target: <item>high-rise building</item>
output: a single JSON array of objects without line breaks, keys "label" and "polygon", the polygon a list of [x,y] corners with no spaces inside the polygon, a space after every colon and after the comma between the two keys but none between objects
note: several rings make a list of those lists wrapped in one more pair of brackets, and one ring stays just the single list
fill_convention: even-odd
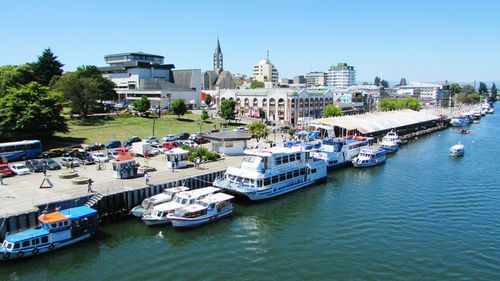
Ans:
[{"label": "high-rise building", "polygon": [[327,78],[327,85],[335,88],[336,89],[345,89],[350,86],[355,85],[355,70],[353,66],[348,66],[347,63],[339,63],[335,66],[331,66],[328,71]]},{"label": "high-rise building", "polygon": [[274,88],[278,87],[278,82],[279,76],[278,71],[274,66],[269,60],[269,55],[268,55],[266,60],[261,60],[258,64],[253,67],[253,78],[258,81],[263,82],[265,86],[265,88]]},{"label": "high-rise building", "polygon": [[306,83],[306,87],[313,87],[326,86],[327,84],[327,73],[323,72],[310,72],[305,75]]}]

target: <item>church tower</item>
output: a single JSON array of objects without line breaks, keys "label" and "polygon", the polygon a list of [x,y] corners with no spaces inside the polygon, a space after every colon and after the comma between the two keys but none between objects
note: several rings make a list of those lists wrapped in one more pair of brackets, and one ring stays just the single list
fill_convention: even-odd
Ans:
[{"label": "church tower", "polygon": [[217,46],[214,55],[214,71],[216,71],[218,75],[219,74],[223,71],[223,53],[222,55],[219,39],[219,37],[217,37]]}]

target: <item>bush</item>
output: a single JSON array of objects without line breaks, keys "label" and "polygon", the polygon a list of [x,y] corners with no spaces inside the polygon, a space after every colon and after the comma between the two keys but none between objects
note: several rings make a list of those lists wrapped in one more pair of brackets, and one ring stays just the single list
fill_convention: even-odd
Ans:
[{"label": "bush", "polygon": [[216,160],[220,158],[220,156],[218,153],[209,151],[207,148],[201,147],[192,148],[188,146],[182,146],[182,149],[190,151],[188,155],[188,160],[191,162],[195,162],[195,159],[198,158],[204,159],[207,161],[212,161]]}]

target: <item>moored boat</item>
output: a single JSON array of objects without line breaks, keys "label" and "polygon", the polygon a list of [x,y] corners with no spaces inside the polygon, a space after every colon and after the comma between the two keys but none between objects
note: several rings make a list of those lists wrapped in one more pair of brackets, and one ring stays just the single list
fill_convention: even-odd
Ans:
[{"label": "moored boat", "polygon": [[173,213],[168,214],[167,217],[171,222],[174,228],[192,228],[222,219],[231,215],[233,211],[233,206],[230,200],[235,197],[224,193],[217,193],[215,194],[211,194],[191,205],[178,209]]},{"label": "moored boat", "polygon": [[399,148],[399,136],[394,131],[390,131],[385,135],[380,143],[379,142],[379,147],[383,148],[386,152],[387,153],[391,153],[396,152]]},{"label": "moored boat", "polygon": [[325,181],[327,176],[327,168],[326,163],[323,159],[317,158],[312,156],[311,151],[301,149],[300,147],[274,147],[264,150],[257,149],[251,150],[244,150],[246,155],[240,167],[229,167],[223,176],[216,179],[212,185],[221,188],[228,193],[246,197],[253,201],[264,200],[279,196],[295,190],[300,189],[318,182]]},{"label": "moored boat", "polygon": [[0,247],[0,254],[4,260],[7,260],[38,255],[56,250],[87,239],[95,235],[98,223],[98,216],[97,211],[89,207],[83,206],[48,213],[44,213],[39,216],[39,225],[34,228],[6,235],[5,239]]},{"label": "moored boat", "polygon": [[386,159],[386,153],[385,149],[378,147],[370,147],[366,148],[363,148],[358,156],[353,159],[352,162],[354,166],[355,167],[359,168],[360,167],[369,167],[379,165],[385,163]]},{"label": "moored boat", "polygon": [[455,157],[463,156],[465,151],[464,149],[464,145],[459,143],[459,144],[454,145],[450,148],[449,153],[450,156]]},{"label": "moored boat", "polygon": [[166,189],[161,193],[148,198],[144,199],[141,205],[136,206],[131,210],[131,214],[142,219],[143,215],[153,209],[154,206],[167,202],[171,201],[173,199],[175,194],[181,192],[190,190],[189,188],[184,186],[179,186]]},{"label": "moored boat", "polygon": [[372,137],[368,137],[356,136],[358,137],[340,138],[332,138],[334,139],[326,138],[321,142],[321,146],[318,151],[313,153],[314,157],[320,158],[327,162],[327,169],[335,169],[347,166],[352,165],[352,159],[358,155],[362,147],[367,147],[373,144],[374,139]]},{"label": "moored boat", "polygon": [[180,208],[193,204],[198,200],[203,198],[211,194],[219,192],[220,190],[219,188],[211,187],[207,187],[189,191],[181,192],[175,194],[173,199],[169,202],[163,203],[156,206],[150,212],[145,214],[142,218],[143,222],[147,225],[150,226],[169,223],[170,221],[167,216],[169,214]]},{"label": "moored boat", "polygon": [[467,117],[462,115],[458,116],[454,116],[450,121],[450,125],[454,127],[461,127],[466,125],[467,123]]}]

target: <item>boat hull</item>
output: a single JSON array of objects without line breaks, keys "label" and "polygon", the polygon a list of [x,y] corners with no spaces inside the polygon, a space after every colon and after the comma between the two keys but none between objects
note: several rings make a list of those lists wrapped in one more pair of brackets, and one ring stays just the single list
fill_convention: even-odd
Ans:
[{"label": "boat hull", "polygon": [[165,224],[171,223],[169,219],[158,220],[160,219],[145,219],[143,216],[143,222],[148,226],[153,226]]},{"label": "boat hull", "polygon": [[380,161],[369,163],[354,163],[353,161],[353,166],[357,168],[361,168],[370,167],[381,165],[385,163],[386,161],[385,159]]},{"label": "boat hull", "polygon": [[173,228],[178,229],[186,229],[198,227],[202,225],[214,222],[218,220],[220,220],[227,217],[231,215],[233,211],[233,207],[229,209],[224,211],[220,213],[214,215],[202,217],[200,218],[188,218],[174,217],[170,217],[170,218]]},{"label": "boat hull", "polygon": [[136,217],[142,218],[147,211],[147,210],[139,206],[135,207],[131,210],[131,214],[135,216]]}]

